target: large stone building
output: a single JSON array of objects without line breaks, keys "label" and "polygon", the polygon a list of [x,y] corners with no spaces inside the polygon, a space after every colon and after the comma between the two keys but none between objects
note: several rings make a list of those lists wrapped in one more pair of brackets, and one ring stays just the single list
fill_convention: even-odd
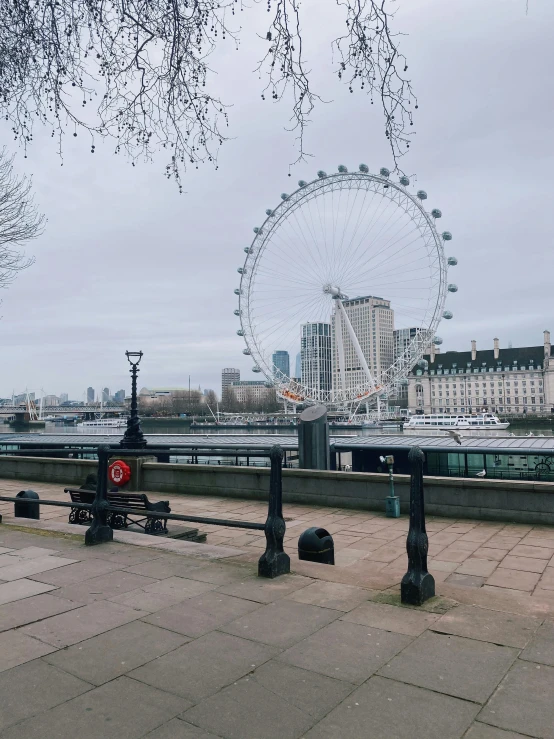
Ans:
[{"label": "large stone building", "polygon": [[550,412],[554,407],[554,360],[549,331],[545,331],[543,344],[538,346],[500,349],[498,339],[494,339],[493,349],[477,350],[476,341],[471,342],[471,351],[461,352],[451,351],[439,354],[432,351],[411,372],[408,379],[408,402],[410,410],[423,413],[473,413],[485,410],[501,414]]},{"label": "large stone building", "polygon": [[312,397],[323,402],[328,400],[327,394],[332,390],[332,357],[331,334],[331,324],[324,322],[312,322],[301,325],[301,373],[302,383],[310,388]]},{"label": "large stone building", "polygon": [[226,389],[226,398],[228,402],[240,404],[257,406],[266,404],[273,405],[276,400],[276,389],[264,381],[237,381],[230,384]]},{"label": "large stone building", "polygon": [[[390,301],[372,296],[363,296],[350,299],[343,299],[342,304],[358,340],[362,352],[373,377],[377,378],[391,366],[394,356],[394,312],[390,306]],[[342,329],[345,363],[345,389],[366,384],[367,379],[349,334],[343,324]],[[342,388],[342,380],[339,369],[339,355],[336,337],[336,326],[337,314],[335,310],[332,323],[333,388]]]}]

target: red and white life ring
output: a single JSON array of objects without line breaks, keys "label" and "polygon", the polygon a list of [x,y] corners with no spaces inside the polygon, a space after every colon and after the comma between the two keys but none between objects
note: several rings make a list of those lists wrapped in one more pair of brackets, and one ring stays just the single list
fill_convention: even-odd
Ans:
[{"label": "red and white life ring", "polygon": [[125,485],[131,478],[131,469],[127,463],[121,460],[116,460],[108,467],[108,476],[110,481],[115,485],[119,487]]}]

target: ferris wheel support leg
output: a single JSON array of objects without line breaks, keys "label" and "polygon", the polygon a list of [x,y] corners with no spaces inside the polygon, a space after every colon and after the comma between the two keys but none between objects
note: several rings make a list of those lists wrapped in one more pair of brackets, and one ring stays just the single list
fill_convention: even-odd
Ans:
[{"label": "ferris wheel support leg", "polygon": [[371,387],[375,387],[375,382],[372,376],[368,365],[354,330],[342,304],[341,298],[336,298],[337,306],[342,314],[351,340],[359,360],[368,379]]},{"label": "ferris wheel support leg", "polygon": [[[343,340],[342,329],[341,312],[344,312],[339,308],[340,301],[337,300],[337,309],[335,313],[335,330],[337,342],[339,365],[339,371],[341,386],[343,393],[343,399],[344,397],[346,388],[345,365],[344,345]],[[343,308],[341,303],[340,308]]]}]

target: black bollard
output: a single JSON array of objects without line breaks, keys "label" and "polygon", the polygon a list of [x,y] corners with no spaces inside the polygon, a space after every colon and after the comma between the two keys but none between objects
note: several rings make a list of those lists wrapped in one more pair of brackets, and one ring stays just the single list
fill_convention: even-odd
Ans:
[{"label": "black bollard", "polygon": [[270,451],[270,458],[271,464],[268,515],[265,525],[266,550],[259,560],[258,565],[258,575],[262,577],[274,578],[290,572],[290,558],[284,551],[283,542],[286,526],[282,511],[282,469],[283,451],[280,446],[274,445]]},{"label": "black bollard", "polygon": [[107,478],[110,449],[109,445],[102,445],[98,447],[98,472],[96,493],[92,507],[92,524],[85,534],[85,544],[90,546],[114,540],[113,539],[113,530],[107,523],[108,512],[107,509],[109,505],[107,498]]},{"label": "black bollard", "polygon": [[29,490],[21,491],[17,494],[18,501],[14,505],[14,517],[20,517],[40,520],[40,506],[38,502],[33,502],[39,500],[39,496],[35,491]]},{"label": "black bollard", "polygon": [[401,603],[413,605],[421,605],[427,600],[435,595],[435,580],[427,570],[428,538],[426,532],[425,519],[423,479],[423,467],[424,455],[420,447],[412,447],[408,458],[411,465],[410,498],[410,522],[407,540],[408,569],[401,582]]}]

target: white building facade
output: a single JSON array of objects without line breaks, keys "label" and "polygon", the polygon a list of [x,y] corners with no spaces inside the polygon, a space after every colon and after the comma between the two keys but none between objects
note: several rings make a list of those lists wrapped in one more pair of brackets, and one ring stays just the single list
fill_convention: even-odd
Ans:
[{"label": "white building facade", "polygon": [[476,342],[472,341],[471,351],[461,352],[430,353],[424,357],[424,364],[413,369],[408,378],[408,407],[413,412],[428,413],[473,413],[485,411],[501,414],[527,414],[550,413],[554,405],[554,361],[549,331],[545,331],[543,345],[529,347],[500,349],[498,339],[494,339],[493,349],[477,350]]},{"label": "white building facade", "polygon": [[[390,301],[372,296],[364,296],[351,299],[342,300],[343,307],[355,333],[373,378],[379,378],[382,372],[388,370],[394,359],[394,312],[390,306]],[[344,349],[345,367],[344,387],[347,389],[364,385],[367,379],[346,327],[342,325],[341,330]],[[340,375],[339,354],[336,336],[337,332],[336,325],[338,315],[335,309],[332,321],[332,358],[333,388],[342,388],[342,379]]]}]

